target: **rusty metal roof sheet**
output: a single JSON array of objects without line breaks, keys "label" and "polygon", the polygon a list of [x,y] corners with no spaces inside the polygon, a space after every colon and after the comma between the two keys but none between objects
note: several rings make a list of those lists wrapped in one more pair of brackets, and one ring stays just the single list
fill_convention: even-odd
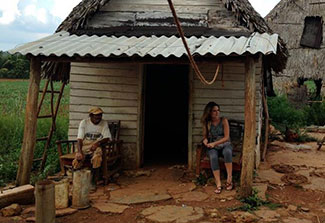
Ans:
[{"label": "rusty metal roof sheet", "polygon": [[[149,56],[153,57],[162,56],[166,58],[171,56],[180,57],[187,54],[180,38],[175,36],[168,37],[164,36],[159,37],[155,36],[127,37],[123,36],[119,37],[111,36],[81,35],[83,36],[72,35],[65,31],[61,31],[45,38],[19,46],[9,51],[11,53],[20,53],[24,55],[30,54],[34,56],[69,56],[67,57],[80,56],[106,57],[115,56],[138,56],[140,57]],[[266,55],[276,53],[277,49],[278,35],[274,34],[271,35],[266,33],[260,34],[254,32],[251,36],[238,38],[234,37],[216,37],[212,36],[208,37],[191,37],[187,39],[192,55],[196,56],[215,55],[228,55],[233,54],[242,55],[246,53],[254,54],[259,53]]]}]

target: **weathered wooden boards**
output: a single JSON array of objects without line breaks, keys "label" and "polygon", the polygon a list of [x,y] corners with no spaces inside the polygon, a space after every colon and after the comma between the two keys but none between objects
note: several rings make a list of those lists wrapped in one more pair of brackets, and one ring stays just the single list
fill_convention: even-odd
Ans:
[{"label": "weathered wooden boards", "polygon": [[30,64],[30,74],[29,87],[27,97],[26,109],[25,114],[25,122],[23,142],[22,147],[17,174],[16,185],[22,185],[29,184],[30,178],[30,174],[34,157],[34,151],[36,140],[37,115],[38,105],[38,99],[40,83],[41,75],[41,62],[39,58],[33,57]]},{"label": "weathered wooden boards", "polygon": [[29,185],[26,185],[7,190],[4,191],[0,193],[0,209],[14,203],[23,204],[30,204],[34,202],[34,188],[33,186],[28,184]]},{"label": "weathered wooden boards", "polygon": [[137,151],[139,132],[139,117],[140,112],[139,105],[140,100],[139,96],[140,88],[140,75],[139,73],[141,64],[129,64],[123,63],[119,64],[107,63],[72,63],[70,78],[71,76],[70,87],[71,85],[70,97],[69,134],[69,139],[75,139],[77,135],[78,127],[81,120],[87,118],[89,108],[93,106],[100,106],[104,111],[104,120],[121,120],[121,126],[120,139],[124,141],[123,146],[123,159],[124,167],[131,168],[135,168],[139,161],[140,154]]},{"label": "weathered wooden boards", "polygon": [[104,111],[104,119],[109,120],[121,120],[121,138],[126,143],[136,143],[137,133],[138,109],[138,98],[139,82],[138,65],[122,64],[100,64],[72,63],[71,74],[70,111],[69,138],[74,139],[76,138],[79,122],[83,119],[88,117],[88,111],[91,106],[100,106]]},{"label": "weathered wooden boards", "polygon": [[[217,79],[216,83],[210,86],[203,85],[196,77],[194,77],[193,96],[193,131],[193,149],[202,139],[202,128],[200,120],[204,107],[209,101],[214,101],[221,106],[221,116],[227,117],[229,119],[235,119],[244,121],[245,101],[245,63],[237,62],[232,62],[230,63],[224,63]],[[261,100],[259,87],[261,84],[261,74],[262,66],[260,62],[256,62],[256,67],[255,72],[256,78],[255,82],[256,86],[256,113],[256,130],[260,124],[260,112]],[[216,68],[216,64],[205,64],[199,66],[208,80],[213,76]]]},{"label": "weathered wooden boards", "polygon": [[[144,0],[125,0],[119,1],[115,0],[111,0],[104,6],[101,9],[89,22],[86,28],[99,28],[118,27],[133,26],[131,27],[156,26],[174,26],[174,21],[167,2],[163,0],[156,1]],[[187,27],[217,27],[230,30],[233,28],[233,31],[244,30],[243,26],[240,28],[233,13],[226,9],[221,1],[205,0],[198,1],[186,0],[177,0],[173,2],[182,26]]]}]

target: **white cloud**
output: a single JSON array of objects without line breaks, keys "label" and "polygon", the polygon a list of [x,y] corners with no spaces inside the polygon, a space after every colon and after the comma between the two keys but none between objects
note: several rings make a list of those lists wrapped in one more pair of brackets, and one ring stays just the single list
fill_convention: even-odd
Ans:
[{"label": "white cloud", "polygon": [[67,17],[72,10],[81,0],[52,0],[54,1],[54,5],[50,13],[54,16],[58,17],[63,20],[64,19]]},{"label": "white cloud", "polygon": [[0,20],[0,24],[9,24],[13,22],[16,18],[16,17],[20,15],[20,12],[18,8],[18,4],[20,0],[0,0],[0,16],[1,14]]},{"label": "white cloud", "polygon": [[36,19],[44,24],[46,24],[48,20],[47,17],[47,12],[45,8],[37,8],[37,6],[33,4],[29,4],[31,5],[27,5],[24,10],[24,16],[28,16],[35,17]]}]

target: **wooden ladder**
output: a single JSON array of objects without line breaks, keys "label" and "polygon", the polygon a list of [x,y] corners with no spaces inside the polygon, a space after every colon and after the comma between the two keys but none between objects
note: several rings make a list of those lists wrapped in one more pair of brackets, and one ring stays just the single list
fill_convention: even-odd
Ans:
[{"label": "wooden ladder", "polygon": [[[52,122],[48,135],[44,137],[38,138],[37,137],[36,142],[45,141],[46,141],[44,148],[44,150],[41,158],[34,159],[33,161],[36,162],[41,161],[40,170],[43,171],[46,163],[47,156],[47,152],[53,135],[53,133],[56,129],[56,119],[59,108],[60,103],[63,95],[64,88],[66,84],[63,81],[59,91],[55,91],[54,88],[52,79],[48,79],[45,84],[43,90],[38,91],[43,94],[42,95],[38,106],[37,117],[37,119],[40,119],[51,118]],[[47,93],[51,93],[50,106],[51,114],[45,115],[40,115],[44,100]],[[55,106],[54,105],[54,95],[58,93],[58,97]]]}]

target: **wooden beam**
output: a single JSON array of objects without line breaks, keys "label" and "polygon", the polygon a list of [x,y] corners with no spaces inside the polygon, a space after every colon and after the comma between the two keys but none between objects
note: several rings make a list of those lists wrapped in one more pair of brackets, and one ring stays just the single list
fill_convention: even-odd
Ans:
[{"label": "wooden beam", "polygon": [[243,147],[242,169],[241,172],[241,178],[240,197],[247,197],[251,195],[252,191],[253,176],[254,162],[254,153],[256,145],[255,139],[256,137],[256,93],[255,70],[255,63],[252,57],[247,56],[245,66],[245,127]]},{"label": "wooden beam", "polygon": [[27,97],[27,101],[25,115],[25,121],[23,142],[21,152],[17,174],[16,183],[18,185],[22,185],[29,184],[30,178],[30,174],[32,166],[34,154],[34,150],[36,142],[37,115],[38,107],[38,98],[40,85],[41,73],[41,60],[37,57],[32,57],[30,65],[30,79],[28,92]]}]

